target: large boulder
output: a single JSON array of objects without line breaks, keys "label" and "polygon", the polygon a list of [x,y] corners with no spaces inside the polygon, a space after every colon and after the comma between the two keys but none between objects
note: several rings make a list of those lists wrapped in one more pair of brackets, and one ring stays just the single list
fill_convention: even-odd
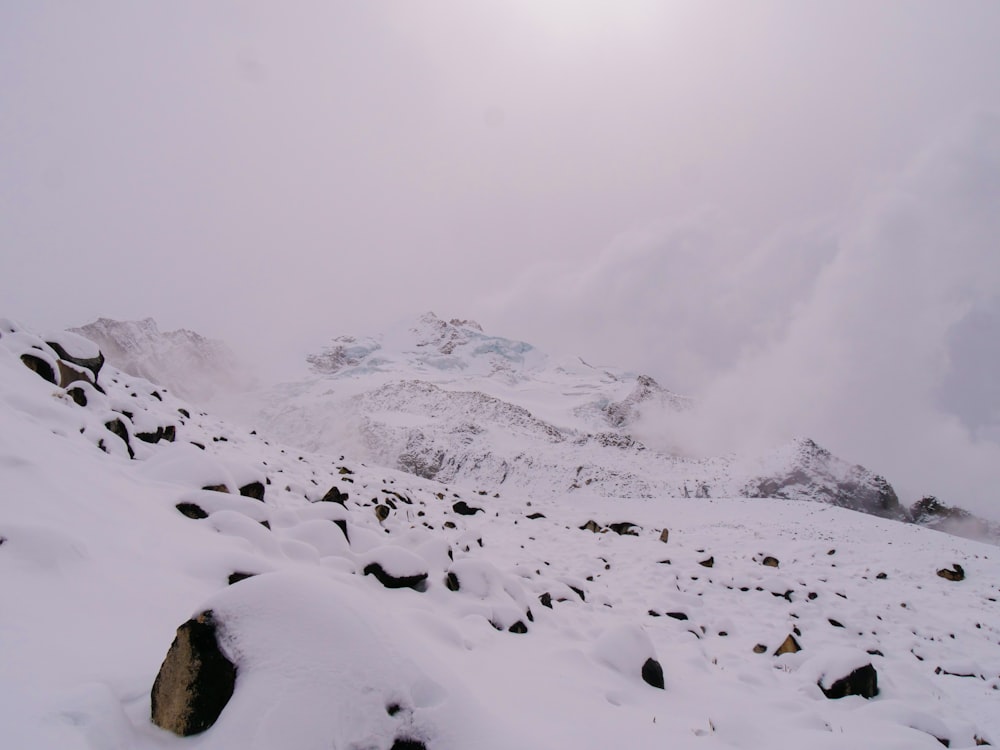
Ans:
[{"label": "large boulder", "polygon": [[212,610],[207,610],[180,626],[155,680],[151,695],[151,713],[153,724],[181,736],[190,736],[204,731],[214,724],[233,695],[237,672],[236,667],[220,648],[217,635],[217,627]]}]

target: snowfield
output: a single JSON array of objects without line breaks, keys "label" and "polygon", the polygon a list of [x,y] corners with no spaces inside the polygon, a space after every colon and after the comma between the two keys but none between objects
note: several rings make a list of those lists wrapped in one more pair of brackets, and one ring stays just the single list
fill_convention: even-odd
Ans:
[{"label": "snowfield", "polygon": [[[823,503],[779,498],[677,496],[658,490],[674,479],[647,476],[650,492],[616,498],[602,481],[565,488],[556,480],[477,483],[456,479],[446,484],[343,454],[296,449],[198,410],[158,385],[94,363],[94,349],[70,337],[37,336],[16,323],[0,320],[0,571],[5,603],[0,612],[0,724],[5,748],[182,748],[336,750],[635,748],[957,748],[1000,743],[1000,566],[996,547]],[[235,686],[208,728],[183,738],[152,723],[152,690],[180,627],[192,619],[213,624],[217,648],[235,669]],[[535,354],[439,329],[434,367],[466,346],[479,346],[490,365]],[[571,452],[574,442],[545,437],[549,415],[532,410],[533,418],[476,398],[541,442]],[[371,342],[352,348],[324,359],[330,369],[379,352]],[[388,384],[375,377],[353,395]],[[851,675],[849,695],[831,698]]]}]

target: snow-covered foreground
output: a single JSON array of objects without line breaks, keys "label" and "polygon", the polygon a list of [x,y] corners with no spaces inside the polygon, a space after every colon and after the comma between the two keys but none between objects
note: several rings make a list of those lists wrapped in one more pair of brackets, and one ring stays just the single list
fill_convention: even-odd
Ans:
[{"label": "snow-covered foreground", "polygon": [[[0,328],[0,570],[5,594],[0,616],[0,723],[5,748],[335,748],[339,750],[539,748],[934,748],[1000,741],[1000,568],[994,547],[822,504],[773,499],[608,498],[581,487],[568,496],[441,484],[342,457],[297,452],[198,412],[163,389],[105,366],[95,380],[79,367],[74,381],[46,341],[6,322]],[[221,647],[237,669],[234,694],[211,729],[183,739],[151,724],[150,690],[179,625],[211,609]],[[878,696],[829,699],[822,690],[867,663],[877,671]],[[662,666],[664,690],[642,678],[650,658]],[[63,347],[89,357],[86,343],[60,333]],[[958,564],[965,574],[959,582],[936,575]],[[791,634],[802,650],[774,656]]]}]

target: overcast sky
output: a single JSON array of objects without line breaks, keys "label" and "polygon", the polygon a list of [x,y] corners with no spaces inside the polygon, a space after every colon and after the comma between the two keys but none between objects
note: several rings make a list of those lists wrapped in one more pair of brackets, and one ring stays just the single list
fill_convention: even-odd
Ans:
[{"label": "overcast sky", "polygon": [[0,0],[0,312],[35,328],[77,326],[98,317],[156,318],[163,328],[186,327],[279,357],[299,356],[335,334],[376,331],[389,321],[425,311],[480,320],[487,330],[588,359],[651,373],[666,386],[701,397],[697,442],[714,451],[808,434],[851,460],[866,462],[910,495],[927,491],[1000,517],[1000,4],[994,2],[711,2],[547,0],[420,2],[61,2]]}]

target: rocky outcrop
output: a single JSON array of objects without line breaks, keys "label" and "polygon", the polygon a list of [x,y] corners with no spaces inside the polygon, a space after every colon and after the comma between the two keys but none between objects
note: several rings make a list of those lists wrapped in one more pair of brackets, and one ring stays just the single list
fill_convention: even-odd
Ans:
[{"label": "rocky outcrop", "polygon": [[747,497],[771,497],[813,500],[892,519],[908,520],[909,514],[901,505],[893,488],[884,478],[859,465],[851,465],[837,458],[811,440],[803,439],[794,442],[777,455],[777,464],[767,475],[755,477],[746,483],[741,493]]},{"label": "rocky outcrop", "polygon": [[825,679],[820,681],[819,686],[826,697],[830,699],[839,699],[847,696],[856,695],[868,699],[878,695],[877,672],[870,663],[851,671],[848,675],[834,680],[828,687],[824,685]]},{"label": "rocky outcrop", "polygon": [[214,724],[233,695],[237,673],[236,667],[223,652],[218,641],[218,627],[212,611],[208,610],[180,626],[154,682],[151,695],[151,718],[155,725],[181,736],[190,736],[204,731]]}]

